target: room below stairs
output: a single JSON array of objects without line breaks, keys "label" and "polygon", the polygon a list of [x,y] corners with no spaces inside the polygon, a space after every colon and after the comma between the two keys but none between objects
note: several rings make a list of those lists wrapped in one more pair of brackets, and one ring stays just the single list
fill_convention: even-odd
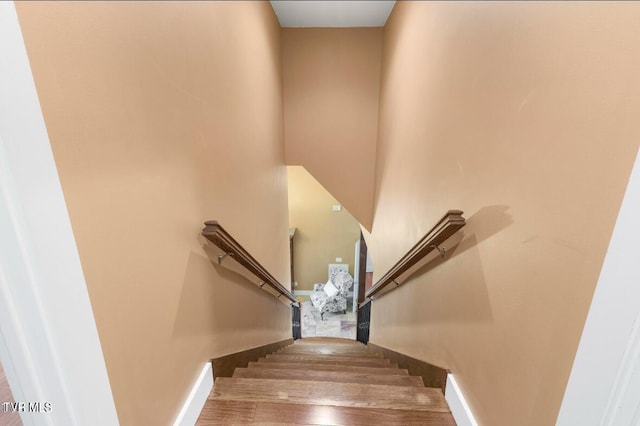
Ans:
[{"label": "room below stairs", "polygon": [[299,339],[293,343],[248,364],[247,368],[235,368],[232,377],[218,377],[197,422],[197,426],[212,425],[255,424],[355,425],[433,425],[445,426],[456,425],[441,388],[425,387],[422,377],[410,375],[407,369],[398,368],[396,363],[364,344],[348,339],[324,337]]}]

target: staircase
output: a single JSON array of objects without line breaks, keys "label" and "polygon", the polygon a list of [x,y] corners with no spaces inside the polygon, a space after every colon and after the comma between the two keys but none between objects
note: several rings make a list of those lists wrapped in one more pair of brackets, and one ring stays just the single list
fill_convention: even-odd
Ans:
[{"label": "staircase", "polygon": [[421,377],[409,376],[406,369],[399,369],[395,363],[368,349],[365,345],[350,340],[334,338],[306,338],[249,364],[247,368],[236,368],[232,377],[221,377],[217,378],[212,392],[198,420],[197,425],[265,424],[358,425],[456,425],[440,388],[425,388]]}]

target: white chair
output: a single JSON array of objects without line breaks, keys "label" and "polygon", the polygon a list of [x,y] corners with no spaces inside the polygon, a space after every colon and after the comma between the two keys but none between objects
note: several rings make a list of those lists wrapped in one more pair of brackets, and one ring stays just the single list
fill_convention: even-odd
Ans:
[{"label": "white chair", "polygon": [[325,284],[315,284],[310,297],[312,304],[320,313],[323,321],[325,312],[341,312],[346,313],[347,303],[347,293],[353,284],[353,279],[349,273],[344,271],[338,271],[333,274]]}]

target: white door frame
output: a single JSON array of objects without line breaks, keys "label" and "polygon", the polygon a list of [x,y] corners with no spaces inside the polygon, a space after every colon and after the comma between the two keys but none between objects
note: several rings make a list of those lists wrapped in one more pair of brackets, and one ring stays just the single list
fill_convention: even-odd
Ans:
[{"label": "white door frame", "polygon": [[0,1],[0,357],[16,402],[41,403],[40,407],[24,405],[21,415],[25,425],[118,425],[118,420],[92,310],[74,238],[29,63],[14,3]]},{"label": "white door frame", "polygon": [[563,426],[597,426],[640,425],[640,152],[638,152],[596,288],[556,424]]}]

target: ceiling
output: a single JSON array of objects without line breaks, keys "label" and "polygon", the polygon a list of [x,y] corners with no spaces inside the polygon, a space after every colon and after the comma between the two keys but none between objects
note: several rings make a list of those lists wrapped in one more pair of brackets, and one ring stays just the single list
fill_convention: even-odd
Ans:
[{"label": "ceiling", "polygon": [[380,27],[384,25],[396,1],[327,1],[293,0],[277,1],[272,0],[271,3],[282,27]]}]

